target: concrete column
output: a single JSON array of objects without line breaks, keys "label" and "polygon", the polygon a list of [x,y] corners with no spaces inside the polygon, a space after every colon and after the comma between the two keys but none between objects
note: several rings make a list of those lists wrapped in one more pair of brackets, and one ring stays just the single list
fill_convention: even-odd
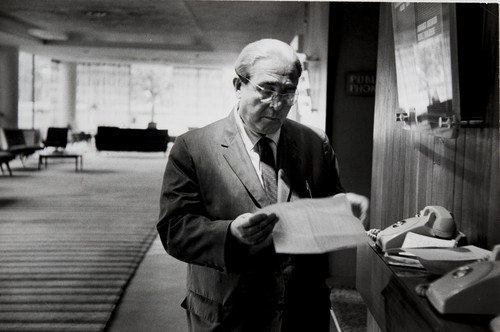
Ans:
[{"label": "concrete column", "polygon": [[0,45],[0,126],[8,128],[18,128],[18,84],[19,76],[18,72],[19,64],[19,51],[17,47],[6,46]]},{"label": "concrete column", "polygon": [[76,119],[76,101],[77,67],[76,63],[65,62],[61,62],[59,69],[59,96],[58,101],[56,125],[63,127],[69,125],[73,128],[77,128]]}]

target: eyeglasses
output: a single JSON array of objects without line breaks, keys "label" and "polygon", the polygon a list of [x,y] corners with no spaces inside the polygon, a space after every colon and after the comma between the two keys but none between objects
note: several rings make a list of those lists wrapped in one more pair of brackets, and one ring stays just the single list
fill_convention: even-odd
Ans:
[{"label": "eyeglasses", "polygon": [[253,82],[249,79],[238,75],[240,79],[248,81],[260,94],[261,96],[260,102],[269,104],[274,101],[279,99],[284,105],[289,106],[293,105],[297,99],[297,92],[291,93],[284,93],[282,94],[270,89],[266,89]]}]

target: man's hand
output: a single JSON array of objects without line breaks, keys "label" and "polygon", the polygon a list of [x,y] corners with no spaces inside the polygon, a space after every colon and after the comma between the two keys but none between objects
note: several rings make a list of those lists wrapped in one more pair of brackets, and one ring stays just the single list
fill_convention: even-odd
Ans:
[{"label": "man's hand", "polygon": [[360,219],[366,230],[369,226],[368,216],[369,200],[364,196],[358,194],[352,193],[346,193],[346,198],[350,204],[354,215],[359,219]]},{"label": "man's hand", "polygon": [[268,215],[268,214],[261,213],[257,214],[246,213],[239,216],[231,223],[230,228],[231,234],[240,242],[249,245],[256,245],[261,243],[270,236],[274,227],[278,220],[278,217],[273,213]]}]

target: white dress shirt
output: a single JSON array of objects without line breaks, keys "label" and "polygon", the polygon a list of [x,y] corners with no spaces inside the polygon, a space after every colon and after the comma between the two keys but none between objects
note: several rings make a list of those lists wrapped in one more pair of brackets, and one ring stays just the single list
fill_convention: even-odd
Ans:
[{"label": "white dress shirt", "polygon": [[[259,178],[263,186],[262,173],[260,166],[260,154],[258,142],[262,136],[262,135],[254,132],[245,126],[239,114],[239,110],[236,112],[234,112],[236,118],[236,122],[241,136],[247,152],[250,157],[253,166]],[[275,163],[277,166],[277,147],[280,135],[281,129],[280,127],[275,133],[264,135],[272,140],[271,149],[272,147]]]}]

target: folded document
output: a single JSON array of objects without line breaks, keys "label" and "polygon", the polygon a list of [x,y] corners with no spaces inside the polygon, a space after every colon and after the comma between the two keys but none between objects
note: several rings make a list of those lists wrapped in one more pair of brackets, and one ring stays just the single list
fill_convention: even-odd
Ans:
[{"label": "folded document", "polygon": [[369,241],[361,221],[353,215],[351,207],[344,194],[338,194],[330,197],[317,199],[303,199],[291,202],[275,204],[264,208],[260,211],[267,213],[274,213],[280,218],[273,231],[273,237],[276,253],[301,254],[323,253],[353,246]]}]

